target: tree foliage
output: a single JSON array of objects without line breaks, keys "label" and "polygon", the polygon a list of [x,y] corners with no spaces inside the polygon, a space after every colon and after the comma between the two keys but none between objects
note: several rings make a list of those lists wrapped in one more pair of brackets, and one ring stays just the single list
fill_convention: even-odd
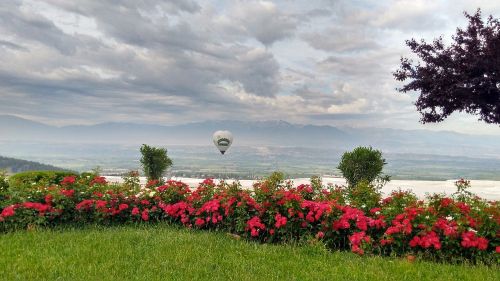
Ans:
[{"label": "tree foliage", "polygon": [[382,155],[381,151],[372,149],[371,147],[356,147],[353,151],[344,153],[338,166],[339,169],[350,187],[354,187],[359,183],[363,181],[368,184],[371,183],[381,176],[383,167],[386,163]]},{"label": "tree foliage", "polygon": [[442,37],[435,39],[432,43],[428,43],[424,40],[407,39],[406,44],[419,58],[419,62],[415,63],[409,58],[401,58],[401,64],[399,69],[392,74],[397,81],[410,81],[398,90],[404,93],[411,91],[418,91],[420,95],[415,103],[417,109],[421,114],[421,122],[425,123],[442,121],[455,111],[464,112],[475,115],[479,115],[479,120],[489,123],[500,124],[500,21],[489,16],[485,23],[482,18],[480,8],[474,15],[463,13],[469,22],[466,29],[457,28],[456,34],[452,37],[453,41],[450,46],[445,46]]},{"label": "tree foliage", "polygon": [[167,149],[163,148],[159,148],[153,147],[143,144],[140,150],[142,155],[141,162],[145,174],[149,180],[156,180],[161,181],[162,176],[165,171],[172,165],[172,161],[167,155]]}]

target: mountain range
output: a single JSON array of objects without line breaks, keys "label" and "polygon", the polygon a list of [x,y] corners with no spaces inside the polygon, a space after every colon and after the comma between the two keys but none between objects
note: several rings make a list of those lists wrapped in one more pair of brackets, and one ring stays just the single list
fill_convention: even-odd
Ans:
[{"label": "mountain range", "polygon": [[360,145],[373,147],[389,153],[407,153],[478,157],[500,159],[500,136],[486,135],[471,135],[445,131],[413,130],[390,129],[384,128],[339,128],[331,126],[303,125],[280,121],[209,121],[168,126],[146,124],[124,123],[104,123],[93,125],[76,125],[57,127],[9,115],[0,115],[0,141],[14,142],[62,143],[138,145],[144,143],[159,145],[204,145],[211,144],[211,138],[214,131],[223,129],[231,131],[235,138],[234,145],[251,146],[273,146],[296,147],[331,148],[346,150]]}]

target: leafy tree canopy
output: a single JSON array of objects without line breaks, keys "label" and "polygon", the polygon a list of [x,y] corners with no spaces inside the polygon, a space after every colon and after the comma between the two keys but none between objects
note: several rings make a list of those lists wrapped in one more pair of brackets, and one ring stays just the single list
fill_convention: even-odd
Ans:
[{"label": "leafy tree canopy", "polygon": [[167,149],[163,148],[159,148],[153,147],[143,144],[140,150],[142,157],[140,161],[143,167],[145,175],[147,176],[148,180],[157,180],[161,182],[163,173],[173,164],[171,159],[167,155]]},{"label": "leafy tree canopy", "polygon": [[472,15],[464,13],[469,22],[466,29],[457,28],[456,34],[452,37],[453,43],[446,47],[441,36],[430,43],[423,40],[418,41],[414,39],[407,40],[406,45],[419,57],[419,62],[415,63],[409,58],[401,58],[401,64],[399,69],[392,74],[397,81],[410,81],[398,90],[404,93],[411,91],[421,92],[415,104],[422,117],[420,122],[425,123],[442,121],[455,111],[464,112],[479,116],[479,120],[489,123],[500,124],[500,21],[489,16],[485,23],[481,16],[481,11],[479,8],[476,13]]}]

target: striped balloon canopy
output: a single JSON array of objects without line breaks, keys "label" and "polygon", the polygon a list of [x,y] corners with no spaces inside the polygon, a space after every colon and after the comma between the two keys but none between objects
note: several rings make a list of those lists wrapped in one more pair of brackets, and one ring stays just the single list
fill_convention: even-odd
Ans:
[{"label": "striped balloon canopy", "polygon": [[221,153],[222,154],[223,154],[228,150],[231,145],[233,141],[233,137],[231,132],[222,130],[218,131],[216,131],[213,135],[213,142],[214,144]]}]

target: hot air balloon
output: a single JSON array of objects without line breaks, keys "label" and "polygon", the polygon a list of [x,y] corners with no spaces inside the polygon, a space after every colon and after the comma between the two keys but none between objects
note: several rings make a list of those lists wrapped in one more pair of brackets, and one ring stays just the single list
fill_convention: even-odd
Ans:
[{"label": "hot air balloon", "polygon": [[214,145],[218,148],[222,155],[223,154],[224,154],[231,145],[233,141],[233,137],[231,132],[227,131],[216,131],[213,135],[213,139]]}]

